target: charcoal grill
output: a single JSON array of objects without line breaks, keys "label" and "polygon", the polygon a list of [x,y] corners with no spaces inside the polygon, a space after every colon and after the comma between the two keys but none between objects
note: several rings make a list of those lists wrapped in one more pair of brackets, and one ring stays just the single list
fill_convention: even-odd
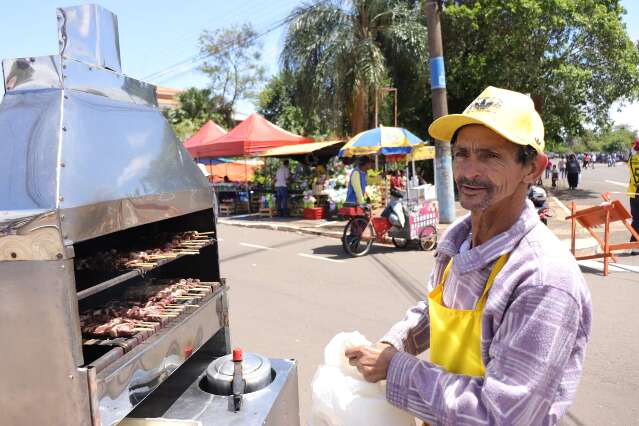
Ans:
[{"label": "charcoal grill", "polygon": [[[244,424],[299,425],[296,364],[293,360],[271,359],[273,381],[267,388],[247,395],[243,411],[229,412],[226,396],[212,395],[202,383],[208,364],[230,351],[227,284],[220,276],[215,221],[214,194],[205,177],[179,142],[158,108],[154,86],[121,74],[117,20],[114,14],[94,4],[57,9],[59,55],[3,60],[5,95],[0,106],[0,169],[5,173],[0,184],[0,331],[3,345],[0,367],[0,410],[3,425],[112,425],[124,420],[140,424],[142,418],[164,418],[207,425]],[[147,321],[125,336],[91,336],[81,331],[81,313],[96,311],[116,303],[127,305],[129,295],[149,285],[168,285],[186,277],[199,280],[199,290],[178,296],[162,315]],[[157,249],[159,235],[171,236],[199,232],[198,242],[182,243],[155,257],[93,268],[92,260],[108,253],[126,257],[126,252]]]}]

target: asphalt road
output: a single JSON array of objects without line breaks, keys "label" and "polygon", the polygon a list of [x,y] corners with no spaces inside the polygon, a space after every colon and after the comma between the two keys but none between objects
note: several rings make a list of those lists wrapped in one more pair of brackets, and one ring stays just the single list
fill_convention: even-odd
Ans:
[{"label": "asphalt road", "polygon": [[[427,276],[433,265],[433,254],[414,250],[404,251],[377,245],[367,257],[353,259],[343,255],[340,241],[336,239],[276,231],[220,225],[222,275],[228,278],[231,289],[229,294],[232,345],[273,357],[298,359],[301,418],[304,425],[311,405],[310,384],[316,368],[322,360],[324,346],[337,332],[358,330],[371,340],[378,339],[423,295]],[[637,392],[639,377],[639,313],[635,306],[639,296],[639,274],[620,271],[604,278],[597,273],[585,271],[584,275],[592,293],[594,312],[593,335],[588,348],[583,375],[576,400],[562,424],[569,425],[624,425],[639,424],[639,398]],[[582,183],[593,187],[593,191],[585,191],[580,203],[592,204],[599,203],[596,193],[618,189],[605,180],[624,182],[622,166],[608,170],[604,164],[600,169],[585,171]]]},{"label": "asphalt road", "polygon": [[[599,204],[602,200],[600,194],[607,192],[626,192],[629,179],[629,174],[628,169],[625,163],[619,163],[614,167],[609,167],[605,164],[597,163],[594,169],[590,168],[583,170],[577,190],[571,191],[567,189],[567,183],[561,182],[558,190],[549,190],[568,207],[570,207],[570,201],[574,200],[578,206],[585,206]],[[616,194],[612,193],[610,198],[622,200],[625,206],[629,209],[628,197],[624,194]],[[545,180],[545,187],[550,188],[550,182]]]}]

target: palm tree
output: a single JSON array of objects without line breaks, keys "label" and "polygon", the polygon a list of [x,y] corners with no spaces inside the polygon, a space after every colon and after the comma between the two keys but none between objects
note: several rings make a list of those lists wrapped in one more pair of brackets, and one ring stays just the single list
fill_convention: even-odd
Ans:
[{"label": "palm tree", "polygon": [[293,71],[298,77],[298,102],[305,111],[321,115],[334,121],[337,128],[344,129],[344,124],[350,121],[352,132],[358,132],[367,128],[371,101],[378,89],[391,83],[390,64],[396,60],[409,58],[416,64],[424,64],[427,58],[426,29],[417,1],[385,0],[319,0],[305,4],[293,10],[289,18],[289,25],[281,58],[284,68]]}]

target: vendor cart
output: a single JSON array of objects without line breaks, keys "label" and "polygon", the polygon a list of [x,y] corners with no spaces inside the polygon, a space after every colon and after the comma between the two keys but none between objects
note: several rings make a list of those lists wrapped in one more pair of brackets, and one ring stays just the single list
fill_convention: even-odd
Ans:
[{"label": "vendor cart", "polygon": [[[403,226],[393,225],[386,216],[373,216],[368,206],[343,207],[339,213],[348,220],[342,236],[342,244],[345,251],[355,257],[366,255],[375,241],[385,243],[388,237],[397,248],[404,248],[413,242],[422,250],[433,250],[437,243],[437,225],[439,221],[439,211],[433,186],[427,185],[418,186],[409,184],[406,193],[406,199],[401,201],[404,218]],[[413,173],[415,175],[414,160],[434,159],[434,148],[426,145],[413,134],[403,129],[380,127],[359,134],[350,140],[340,151],[340,156],[345,157],[361,155],[400,155],[413,162]]]}]

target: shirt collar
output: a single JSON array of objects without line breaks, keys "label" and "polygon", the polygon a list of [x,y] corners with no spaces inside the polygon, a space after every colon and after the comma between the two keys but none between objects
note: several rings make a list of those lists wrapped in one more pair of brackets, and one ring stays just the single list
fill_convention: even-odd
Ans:
[{"label": "shirt collar", "polygon": [[504,254],[512,252],[526,234],[540,223],[537,211],[530,200],[526,200],[526,204],[519,218],[510,228],[478,246],[460,254],[458,249],[471,231],[471,224],[470,213],[454,222],[444,236],[437,249],[436,256],[443,255],[448,259],[454,256],[456,261],[453,266],[460,273],[464,274],[482,269]]}]

